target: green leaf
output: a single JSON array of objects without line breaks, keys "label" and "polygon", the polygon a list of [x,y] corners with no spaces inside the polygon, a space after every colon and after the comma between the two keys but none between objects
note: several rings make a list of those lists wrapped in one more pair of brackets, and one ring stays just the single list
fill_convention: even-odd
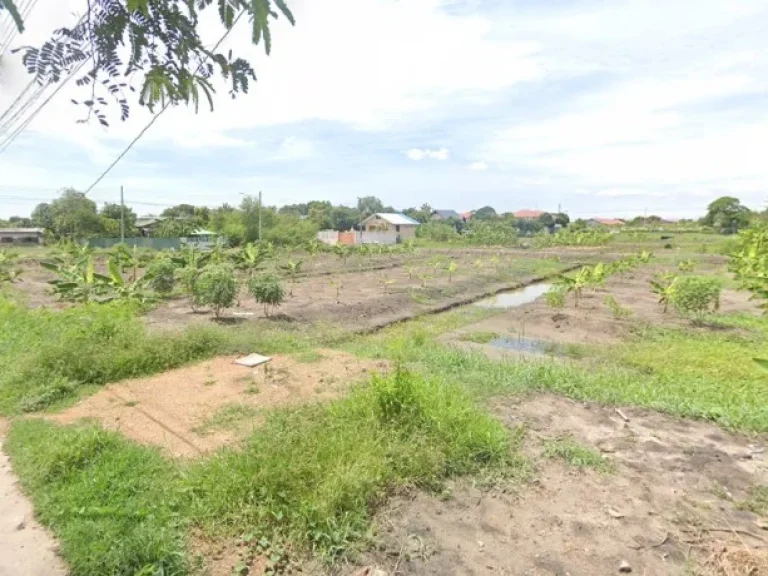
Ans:
[{"label": "green leaf", "polygon": [[3,9],[7,9],[15,23],[17,28],[19,32],[24,32],[25,28],[24,25],[23,20],[15,4],[14,0],[0,0],[0,11]]},{"label": "green leaf", "polygon": [[764,370],[768,371],[768,359],[760,358],[753,358],[753,361]]},{"label": "green leaf", "polygon": [[275,4],[276,4],[278,8],[289,21],[293,25],[295,25],[295,19],[292,13],[288,7],[284,0],[275,0]]}]

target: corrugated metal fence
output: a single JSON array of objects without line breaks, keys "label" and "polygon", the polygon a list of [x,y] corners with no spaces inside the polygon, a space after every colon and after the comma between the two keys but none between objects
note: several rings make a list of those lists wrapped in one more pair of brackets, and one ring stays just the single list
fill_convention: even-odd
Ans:
[{"label": "corrugated metal fence", "polygon": [[[134,237],[136,238],[125,238],[125,244],[130,247],[148,248],[156,250],[180,249],[183,242],[187,239],[177,238]],[[119,238],[91,238],[88,242],[89,247],[96,248],[110,248],[121,243]]]}]

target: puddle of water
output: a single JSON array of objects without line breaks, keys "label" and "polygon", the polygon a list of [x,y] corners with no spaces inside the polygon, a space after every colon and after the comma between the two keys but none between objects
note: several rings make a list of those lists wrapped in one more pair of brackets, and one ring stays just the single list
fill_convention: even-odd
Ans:
[{"label": "puddle of water", "polygon": [[500,293],[493,297],[476,302],[475,305],[486,308],[512,308],[521,306],[532,302],[546,293],[553,286],[549,283],[536,283],[514,291]]},{"label": "puddle of water", "polygon": [[546,341],[529,338],[524,338],[497,338],[487,343],[493,347],[527,353],[542,354],[547,354],[549,345]]}]

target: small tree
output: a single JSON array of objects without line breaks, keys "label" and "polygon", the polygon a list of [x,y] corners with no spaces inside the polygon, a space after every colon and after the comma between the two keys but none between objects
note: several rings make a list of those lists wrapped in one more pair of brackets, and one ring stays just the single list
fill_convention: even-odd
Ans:
[{"label": "small tree", "polygon": [[172,292],[175,286],[176,276],[176,267],[169,258],[161,258],[156,260],[147,268],[146,277],[149,281],[150,288],[160,295],[167,296]]},{"label": "small tree", "polygon": [[720,282],[717,278],[702,276],[687,276],[678,278],[676,289],[671,298],[672,303],[681,314],[692,315],[698,320],[711,309],[715,311],[719,309],[720,295],[722,287]]},{"label": "small tree", "polygon": [[237,295],[238,288],[233,267],[227,264],[209,264],[202,269],[196,280],[194,288],[195,299],[199,304],[208,306],[212,308],[217,319],[219,318],[223,309],[231,307],[234,303]]},{"label": "small tree", "polygon": [[249,279],[247,285],[248,291],[256,301],[264,305],[265,316],[269,316],[269,311],[270,307],[274,308],[280,305],[284,299],[284,290],[278,278],[272,275],[265,275],[263,276],[255,276]]},{"label": "small tree", "polygon": [[667,273],[650,282],[651,287],[651,291],[659,297],[658,303],[663,306],[663,312],[666,313],[669,305],[672,301],[673,296],[677,288],[678,277],[672,274]]}]

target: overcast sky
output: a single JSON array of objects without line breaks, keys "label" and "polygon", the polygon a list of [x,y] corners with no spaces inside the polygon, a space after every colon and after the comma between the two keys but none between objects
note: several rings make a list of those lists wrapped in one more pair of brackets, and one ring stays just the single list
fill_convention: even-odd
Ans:
[{"label": "overcast sky", "polygon": [[[97,201],[116,200],[122,183],[127,199],[140,213],[159,212],[167,205],[185,202],[215,206],[262,190],[269,205],[321,199],[353,205],[358,196],[374,195],[399,208],[429,203],[436,208],[465,210],[489,204],[502,211],[530,208],[554,211],[560,206],[573,216],[630,216],[645,212],[672,217],[699,216],[708,202],[724,194],[735,195],[752,208],[762,208],[768,198],[768,7],[766,0],[675,0],[668,2],[618,0],[288,0],[298,22],[294,28],[283,21],[275,26],[272,57],[249,45],[248,25],[243,20],[226,45],[253,59],[259,80],[249,94],[232,101],[220,90],[214,113],[177,109],[167,112],[92,194]],[[84,190],[142,128],[150,116],[136,105],[128,123],[113,117],[110,129],[75,123],[84,113],[69,100],[85,95],[67,85],[0,158],[0,217],[25,213],[66,185]],[[17,45],[39,43],[56,27],[73,22],[83,0],[39,0]],[[0,116],[28,82],[17,56],[6,55],[0,68]],[[222,33],[212,9],[205,23],[205,38],[214,42]]]}]

